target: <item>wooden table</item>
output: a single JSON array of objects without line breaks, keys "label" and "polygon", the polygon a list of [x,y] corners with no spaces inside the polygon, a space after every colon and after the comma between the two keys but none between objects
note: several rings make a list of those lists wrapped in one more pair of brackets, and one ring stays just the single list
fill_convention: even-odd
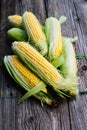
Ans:
[{"label": "wooden table", "polygon": [[[1,0],[0,3],[0,9],[1,7],[0,16],[0,130],[87,130],[87,95],[80,95],[75,99],[77,100],[69,101],[65,101],[61,103],[58,107],[50,107],[46,105],[42,107],[39,101],[32,97],[22,103],[22,104],[18,105],[17,100],[22,96],[23,92],[23,91],[12,79],[7,72],[3,64],[3,58],[5,55],[12,54],[11,47],[11,41],[7,38],[6,33],[8,29],[7,17],[12,14],[18,14],[22,15],[24,11],[28,10],[34,12],[35,14],[44,25],[45,18],[50,16],[54,16],[55,12],[60,17],[61,15],[65,15],[68,19],[66,23],[62,26],[62,32],[64,36],[67,36],[72,37],[76,35],[78,36],[78,41],[74,44],[77,56],[78,55],[82,55],[87,56],[87,1],[85,0]],[[87,59],[86,58],[77,60],[78,67],[79,85],[80,90],[84,90],[87,89]]]}]

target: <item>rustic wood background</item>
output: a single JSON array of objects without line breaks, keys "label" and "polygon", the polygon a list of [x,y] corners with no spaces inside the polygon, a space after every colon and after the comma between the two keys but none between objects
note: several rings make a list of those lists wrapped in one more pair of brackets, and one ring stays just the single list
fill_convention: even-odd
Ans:
[{"label": "rustic wood background", "polygon": [[[83,55],[87,56],[87,1],[85,0],[0,0],[0,53],[0,130],[87,130],[87,95],[79,95],[76,100],[70,101],[65,101],[62,103],[57,107],[56,108],[45,105],[42,107],[39,101],[34,98],[33,97],[23,102],[22,104],[18,105],[17,100],[22,96],[23,92],[23,91],[12,79],[7,72],[3,64],[3,57],[8,54],[11,54],[11,43],[7,37],[6,32],[9,28],[7,20],[8,15],[14,14],[18,14],[22,15],[24,11],[29,10],[27,11],[32,11],[39,19],[43,24],[46,17],[53,16],[57,12],[59,16],[63,15],[67,16],[68,20],[67,21],[62,27],[62,29],[63,35],[67,36],[72,37],[76,35],[78,36],[78,42],[75,42],[75,47],[77,56],[78,55]],[[87,89],[87,59],[85,58],[83,59],[77,60],[78,68],[79,82],[79,86],[80,90],[84,90]]]}]

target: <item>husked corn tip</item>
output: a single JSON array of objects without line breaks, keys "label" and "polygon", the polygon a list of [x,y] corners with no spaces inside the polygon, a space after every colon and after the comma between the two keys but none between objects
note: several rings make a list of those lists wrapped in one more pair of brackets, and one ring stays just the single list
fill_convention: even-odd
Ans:
[{"label": "husked corn tip", "polygon": [[29,12],[26,12],[26,17],[25,15],[26,21],[28,28],[30,28],[32,34],[35,39],[41,41],[46,40],[45,36],[41,28],[41,26],[36,17],[33,13]]},{"label": "husked corn tip", "polygon": [[14,16],[10,16],[8,17],[19,24],[22,24],[22,17],[18,15],[12,15]]},{"label": "husked corn tip", "polygon": [[12,16],[8,16],[8,20],[11,25],[17,27],[21,27],[22,25],[22,17],[19,15],[10,15]]}]

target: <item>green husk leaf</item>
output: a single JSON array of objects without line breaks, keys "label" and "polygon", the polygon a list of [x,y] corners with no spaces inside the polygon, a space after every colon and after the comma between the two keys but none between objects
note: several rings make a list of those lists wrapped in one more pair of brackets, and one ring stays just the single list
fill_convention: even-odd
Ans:
[{"label": "green husk leaf", "polygon": [[67,40],[69,40],[73,43],[78,40],[78,36],[72,37],[74,38],[68,37],[63,36],[64,41]]},{"label": "green husk leaf", "polygon": [[[73,63],[74,65],[75,56],[74,58],[75,52],[73,46],[70,39],[68,38],[63,38],[63,53],[65,61],[61,68],[65,78],[75,74],[76,75],[77,71],[77,69],[75,73],[73,70],[73,65],[74,67]],[[76,68],[77,68],[77,67],[76,66]]]},{"label": "green husk leaf", "polygon": [[54,67],[58,68],[59,67],[64,63],[64,56],[62,55],[54,59],[51,63]]},{"label": "green husk leaf", "polygon": [[12,28],[7,31],[7,35],[13,40],[22,41],[27,41],[28,39],[28,37],[25,31],[21,29],[17,28]]},{"label": "green husk leaf", "polygon": [[58,13],[56,12],[55,11],[54,16],[57,20],[58,18]]},{"label": "green husk leaf", "polygon": [[59,19],[60,24],[64,24],[62,23],[66,22],[67,18],[66,16],[61,16]]},{"label": "green husk leaf", "polygon": [[80,93],[82,95],[87,94],[87,90],[83,90],[85,91],[79,91],[79,95]]},{"label": "green husk leaf", "polygon": [[46,84],[44,82],[40,82],[38,85],[31,89],[20,99],[19,98],[19,103],[23,102],[23,101],[31,96],[36,94],[40,91],[45,87],[46,87]]},{"label": "green husk leaf", "polygon": [[78,36],[73,37],[75,38],[70,38],[71,42],[73,43],[78,40]]},{"label": "green husk leaf", "polygon": [[86,58],[86,56],[80,55],[76,55],[76,59],[81,59]]}]

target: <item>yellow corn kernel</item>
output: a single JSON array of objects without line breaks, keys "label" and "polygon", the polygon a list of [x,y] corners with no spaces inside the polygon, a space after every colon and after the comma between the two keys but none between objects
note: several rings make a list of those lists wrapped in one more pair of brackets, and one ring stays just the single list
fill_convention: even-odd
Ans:
[{"label": "yellow corn kernel", "polygon": [[36,17],[32,12],[26,12],[26,17],[27,25],[30,29],[33,36],[36,40],[40,40],[41,41],[46,40],[46,38],[42,30],[41,26]]},{"label": "yellow corn kernel", "polygon": [[[36,86],[38,84],[40,83],[38,82],[42,81],[32,72],[30,72],[32,71],[26,68],[28,67],[26,67],[20,62],[16,56],[12,56],[12,63],[22,76],[27,83],[27,85],[28,83],[31,88],[32,88]],[[47,92],[47,89],[45,88],[42,90],[45,92]]]}]

